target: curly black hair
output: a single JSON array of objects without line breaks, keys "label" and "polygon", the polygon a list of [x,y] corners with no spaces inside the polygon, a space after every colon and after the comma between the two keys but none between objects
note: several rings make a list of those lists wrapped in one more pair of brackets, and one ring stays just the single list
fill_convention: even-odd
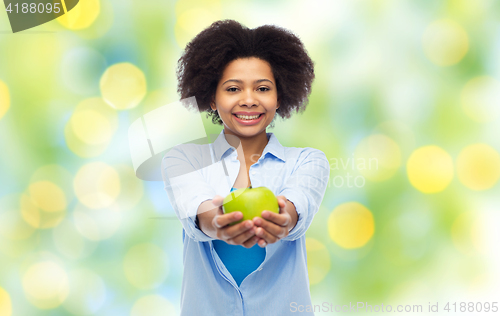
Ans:
[{"label": "curly black hair", "polygon": [[208,112],[207,117],[211,115],[213,123],[222,125],[223,123],[217,111],[211,111],[210,103],[214,97],[217,86],[225,68],[231,61],[240,58],[256,57],[269,63],[276,81],[278,98],[280,105],[276,112],[283,118],[290,118],[292,111],[302,112],[306,107],[314,78],[314,64],[300,39],[288,30],[274,25],[265,25],[252,29],[248,28],[233,20],[221,20],[213,23],[201,32],[187,44],[185,51],[178,61],[177,77],[178,81],[178,91],[183,99],[195,96],[199,110]]}]

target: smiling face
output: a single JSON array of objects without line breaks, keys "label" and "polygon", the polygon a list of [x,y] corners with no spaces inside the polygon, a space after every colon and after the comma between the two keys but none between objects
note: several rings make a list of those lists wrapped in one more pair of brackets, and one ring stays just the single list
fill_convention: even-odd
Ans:
[{"label": "smiling face", "polygon": [[241,137],[252,137],[266,132],[266,127],[272,122],[279,104],[277,97],[277,91],[275,79],[270,66],[267,62],[255,57],[237,59],[232,61],[227,65],[217,86],[214,102],[211,103],[211,108],[218,111],[220,117],[224,124],[224,129],[225,133],[235,135]]}]

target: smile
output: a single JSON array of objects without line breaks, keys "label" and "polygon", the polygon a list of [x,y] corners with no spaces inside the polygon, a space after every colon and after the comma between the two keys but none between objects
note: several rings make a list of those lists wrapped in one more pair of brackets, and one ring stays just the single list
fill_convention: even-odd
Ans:
[{"label": "smile", "polygon": [[260,113],[262,114],[249,116],[243,115],[239,115],[233,114],[237,122],[238,122],[243,125],[252,125],[256,124],[261,121],[263,117],[263,113]]},{"label": "smile", "polygon": [[235,114],[235,116],[241,119],[247,120],[256,119],[262,114],[249,116],[243,115],[241,115]]}]

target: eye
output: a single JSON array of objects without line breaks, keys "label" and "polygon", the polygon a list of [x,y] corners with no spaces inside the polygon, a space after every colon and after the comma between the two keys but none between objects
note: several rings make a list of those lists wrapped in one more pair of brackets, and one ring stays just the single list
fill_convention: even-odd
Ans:
[{"label": "eye", "polygon": [[262,92],[269,91],[270,89],[266,87],[259,87],[258,90]]},{"label": "eye", "polygon": [[234,92],[238,89],[235,87],[231,87],[226,90],[226,91],[230,92]]}]

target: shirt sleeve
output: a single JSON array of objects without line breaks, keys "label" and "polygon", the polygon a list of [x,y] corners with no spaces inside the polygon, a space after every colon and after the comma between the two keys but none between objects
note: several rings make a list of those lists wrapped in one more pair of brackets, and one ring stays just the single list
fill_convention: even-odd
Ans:
[{"label": "shirt sleeve", "polygon": [[206,200],[210,200],[216,195],[215,191],[203,177],[202,170],[194,165],[192,161],[197,161],[192,157],[199,153],[192,150],[183,150],[179,147],[174,147],[163,157],[162,164],[162,174],[167,194],[171,204],[185,231],[186,235],[195,241],[200,242],[215,240],[204,233],[197,224],[196,217],[199,205]]},{"label": "shirt sleeve", "polygon": [[279,195],[283,195],[294,204],[298,215],[298,220],[296,225],[283,240],[293,241],[301,237],[305,234],[311,223],[315,214],[318,211],[326,190],[329,179],[330,171],[329,163],[325,154],[321,151],[316,149],[308,148],[308,152],[304,156],[304,158],[300,158],[295,169],[287,180]]}]

